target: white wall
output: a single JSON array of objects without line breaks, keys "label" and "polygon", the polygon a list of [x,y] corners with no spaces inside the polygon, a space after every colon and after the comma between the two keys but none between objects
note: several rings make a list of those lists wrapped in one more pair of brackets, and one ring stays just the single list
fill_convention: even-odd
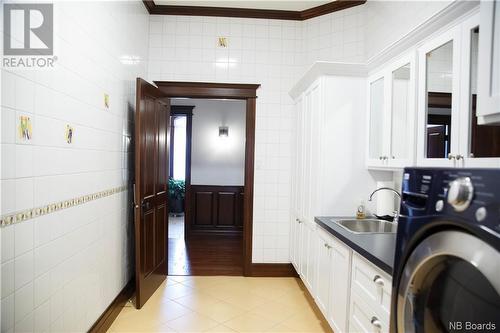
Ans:
[{"label": "white wall", "polygon": [[[177,99],[172,101],[172,105],[194,105],[192,123],[191,183],[195,185],[231,185],[244,186],[245,148],[246,101],[236,100]],[[228,126],[230,135],[226,138],[219,138],[219,126]]]},{"label": "white wall", "polygon": [[[144,76],[147,57],[148,16],[142,2],[55,2],[54,9],[56,54],[58,58],[56,70],[2,71],[1,137],[2,159],[1,187],[2,207],[1,216],[126,185],[129,181],[130,147],[132,111],[135,104],[135,77]],[[123,191],[2,228],[2,257],[1,332],[57,331],[68,332],[86,331],[102,313],[131,277],[131,221],[127,211],[130,201],[128,191]],[[33,141],[21,142],[15,133],[19,115],[29,115],[33,121]],[[65,142],[65,127],[68,123],[74,128],[74,142],[70,145]],[[137,57],[138,63],[133,65],[121,63],[129,56]],[[104,92],[110,95],[110,109],[103,108]]]},{"label": "white wall", "polygon": [[349,62],[353,63],[360,62],[364,62],[365,58],[364,32],[365,12],[364,6],[358,6],[307,20],[302,23],[302,35],[299,52],[303,61],[303,65],[307,67],[318,61],[328,61]]},{"label": "white wall", "polygon": [[450,4],[452,1],[429,0],[427,1],[404,1],[370,0],[363,5],[364,17],[364,46],[366,59],[370,58],[400,39],[427,20]]},{"label": "white wall", "polygon": [[[289,235],[291,152],[294,148],[292,140],[295,130],[292,124],[294,119],[293,102],[287,94],[303,72],[315,61],[322,60],[349,62],[363,62],[409,32],[446,6],[449,2],[423,1],[405,2],[373,0],[363,5],[301,22],[256,19],[176,16],[150,16],[150,43],[148,69],[148,79],[153,80],[248,83],[260,83],[257,102],[253,247],[253,262],[289,262],[288,243]],[[228,37],[228,48],[217,47],[217,37]],[[263,242],[263,235],[273,241]]]},{"label": "white wall", "polygon": [[[261,87],[257,92],[254,203],[254,223],[253,262],[289,262],[288,241],[290,194],[291,155],[293,131],[293,102],[287,93],[297,80],[302,68],[297,52],[301,38],[301,22],[273,20],[182,16],[150,16],[150,43],[148,75],[149,80],[170,80],[212,82],[261,83]],[[217,48],[217,36],[224,36],[228,38],[228,48]],[[258,235],[268,234],[274,241],[266,245]]]}]

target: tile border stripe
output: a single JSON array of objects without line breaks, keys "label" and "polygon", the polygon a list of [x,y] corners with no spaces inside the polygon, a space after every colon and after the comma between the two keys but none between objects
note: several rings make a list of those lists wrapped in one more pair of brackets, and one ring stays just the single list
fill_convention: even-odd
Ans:
[{"label": "tile border stripe", "polygon": [[52,213],[65,209],[84,204],[88,202],[96,200],[122,192],[128,189],[127,185],[101,191],[91,194],[89,194],[74,198],[50,204],[5,215],[0,217],[0,224],[1,228],[14,224]]}]

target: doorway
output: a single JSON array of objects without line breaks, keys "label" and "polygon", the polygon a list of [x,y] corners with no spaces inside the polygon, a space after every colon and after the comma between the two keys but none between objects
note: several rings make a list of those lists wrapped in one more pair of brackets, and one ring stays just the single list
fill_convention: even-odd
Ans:
[{"label": "doorway", "polygon": [[[211,83],[154,81],[155,85],[138,78],[136,85],[136,106],[134,118],[135,174],[133,188],[135,256],[135,282],[136,287],[135,306],[140,309],[165,279],[168,273],[168,234],[169,190],[168,186],[170,171],[170,99],[175,98],[225,99],[245,101],[245,141],[242,242],[241,251],[243,276],[275,276],[290,271],[290,265],[280,265],[252,264],[252,248],[254,165],[255,141],[256,91],[260,85],[252,84],[227,84]],[[192,197],[188,186],[185,195],[185,207],[189,207]],[[222,272],[209,271],[202,275],[218,275]],[[190,221],[189,212],[185,220]]]},{"label": "doorway", "polygon": [[246,104],[244,100],[230,99],[209,99],[171,98],[170,139],[171,152],[169,189],[170,197],[168,274],[173,275],[243,275],[243,214],[245,167]]}]

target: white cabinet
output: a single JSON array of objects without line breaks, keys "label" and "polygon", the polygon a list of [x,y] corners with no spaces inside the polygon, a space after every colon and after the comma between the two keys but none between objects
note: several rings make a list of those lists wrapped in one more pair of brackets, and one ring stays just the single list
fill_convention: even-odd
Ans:
[{"label": "white cabinet", "polygon": [[500,126],[484,126],[478,124],[477,117],[483,110],[481,106],[482,97],[476,93],[481,87],[478,78],[478,58],[482,54],[477,41],[482,38],[483,31],[482,24],[480,29],[479,13],[475,13],[463,20],[458,24],[436,37],[423,44],[418,50],[419,67],[417,141],[417,166],[470,167],[500,167],[500,135]]},{"label": "white cabinet", "polygon": [[351,331],[370,332],[388,332],[389,328],[392,278],[376,267],[358,254],[356,253],[352,257],[351,280],[351,288],[350,315],[349,322]]},{"label": "white cabinet", "polygon": [[348,318],[347,315],[349,299],[349,294],[350,278],[349,280],[351,257],[352,250],[337,239],[318,227],[318,236],[317,240],[318,252],[317,268],[318,270],[316,295],[315,299],[318,306],[335,332],[347,332],[348,327],[347,322]]},{"label": "white cabinet", "polygon": [[415,56],[413,52],[387,65],[382,69],[373,74],[368,78],[367,93],[368,124],[367,128],[368,134],[366,144],[366,163],[368,168],[377,169],[384,168],[395,169],[414,164],[415,118]]},{"label": "white cabinet", "polygon": [[500,125],[500,0],[482,0],[480,7],[480,19],[481,25],[479,43],[479,64],[478,97],[478,108],[477,115],[479,124],[495,124]]}]

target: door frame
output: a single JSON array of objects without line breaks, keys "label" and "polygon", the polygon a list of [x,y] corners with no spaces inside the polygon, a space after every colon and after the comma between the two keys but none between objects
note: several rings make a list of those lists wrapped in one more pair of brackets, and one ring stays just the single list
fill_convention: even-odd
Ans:
[{"label": "door frame", "polygon": [[[253,226],[253,212],[255,145],[255,131],[257,90],[261,84],[241,84],[219,83],[191,82],[161,81],[153,81],[156,85],[165,96],[171,98],[193,98],[216,99],[232,99],[245,100],[246,104],[246,126],[245,161],[243,219],[243,276],[252,276],[252,248]],[[188,191],[186,191],[186,205],[188,205],[190,200]]]}]

